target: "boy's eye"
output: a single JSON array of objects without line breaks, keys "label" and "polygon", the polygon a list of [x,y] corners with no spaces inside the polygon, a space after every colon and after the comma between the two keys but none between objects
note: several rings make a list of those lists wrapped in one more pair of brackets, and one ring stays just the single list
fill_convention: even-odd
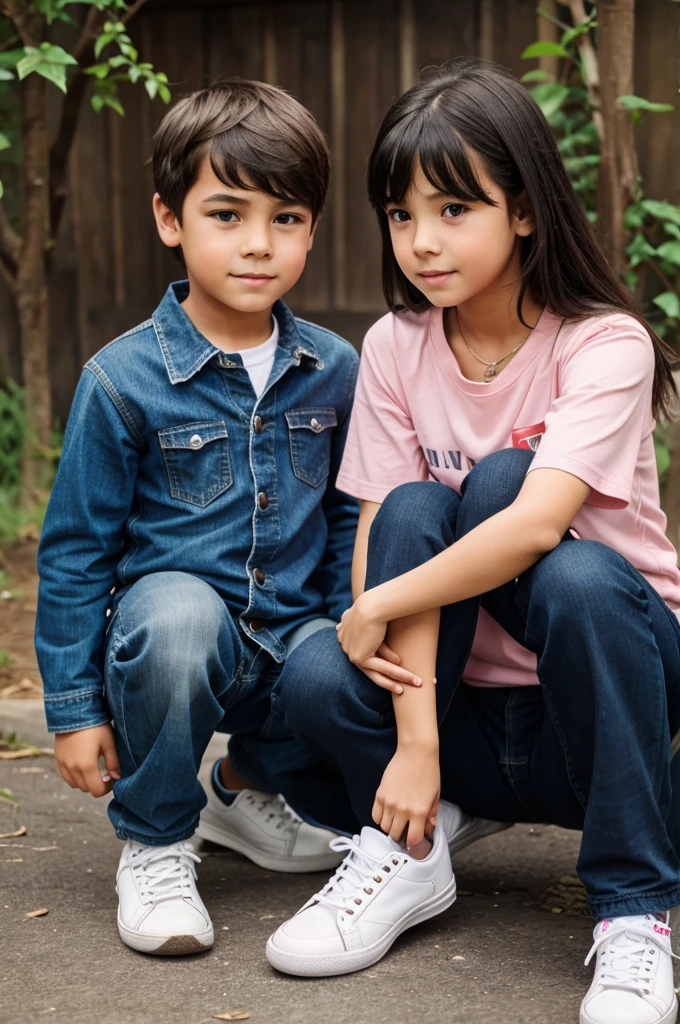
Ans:
[{"label": "boy's eye", "polygon": [[233,223],[237,219],[237,215],[235,211],[227,210],[221,210],[210,214],[210,216],[223,223]]},{"label": "boy's eye", "polygon": [[390,219],[396,223],[404,223],[410,220],[410,214],[406,210],[400,209],[390,209],[387,214]]},{"label": "boy's eye", "polygon": [[279,223],[289,225],[300,222],[301,220],[300,216],[290,213],[280,214],[275,218],[275,223]]},{"label": "boy's eye", "polygon": [[458,218],[467,208],[463,204],[457,203],[453,203],[447,205],[444,209],[444,215],[453,218]]}]

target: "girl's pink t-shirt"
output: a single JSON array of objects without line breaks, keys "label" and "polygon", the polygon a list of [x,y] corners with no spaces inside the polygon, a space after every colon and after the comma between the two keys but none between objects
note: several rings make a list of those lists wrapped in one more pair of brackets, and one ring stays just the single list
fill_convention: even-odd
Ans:
[{"label": "girl's pink t-shirt", "polygon": [[[648,334],[635,319],[624,314],[608,314],[576,323],[563,321],[546,309],[523,347],[501,373],[487,385],[464,377],[445,337],[442,307],[420,314],[387,314],[369,330],[364,343],[353,414],[337,487],[361,499],[380,503],[392,489],[406,482],[436,480],[460,492],[461,482],[474,464],[492,452],[512,446],[536,451],[530,472],[544,467],[566,471],[590,485],[591,493],[572,523],[576,536],[608,544],[636,567],[676,613],[680,608],[680,577],[675,549],[665,535],[666,518],[660,507],[651,408],[655,354]],[[482,609],[463,680],[476,686],[537,685],[536,656],[516,642]]]}]

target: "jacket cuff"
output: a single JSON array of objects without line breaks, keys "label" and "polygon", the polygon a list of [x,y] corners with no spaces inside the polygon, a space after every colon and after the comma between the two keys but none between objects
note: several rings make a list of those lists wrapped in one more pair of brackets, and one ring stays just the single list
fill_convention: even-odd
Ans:
[{"label": "jacket cuff", "polygon": [[111,717],[101,689],[83,691],[71,691],[67,693],[51,696],[47,695],[43,698],[48,731],[52,733],[70,732],[110,723]]}]

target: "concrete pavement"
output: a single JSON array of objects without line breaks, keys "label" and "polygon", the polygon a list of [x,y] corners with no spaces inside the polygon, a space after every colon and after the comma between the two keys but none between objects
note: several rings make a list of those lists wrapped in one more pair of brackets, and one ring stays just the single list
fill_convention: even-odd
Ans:
[{"label": "concrete pavement", "polygon": [[[144,957],[123,946],[116,931],[115,871],[121,845],[110,829],[105,804],[68,788],[59,778],[51,758],[0,762],[0,788],[9,788],[19,800],[18,810],[0,802],[0,834],[26,825],[26,836],[0,840],[0,1020],[6,1024],[45,1019],[60,1024],[209,1024],[212,1014],[235,1009],[249,1010],[253,1024],[404,1024],[411,1021],[477,1024],[577,1024],[580,1000],[590,981],[590,972],[582,963],[590,944],[591,920],[544,910],[545,892],[563,876],[574,874],[580,835],[551,827],[519,826],[467,848],[456,860],[459,899],[447,913],[406,933],[385,959],[372,968],[351,976],[311,981],[280,976],[269,967],[264,956],[265,940],[278,923],[297,909],[324,880],[324,876],[284,875],[263,871],[239,856],[210,845],[199,870],[200,890],[216,925],[214,950],[199,956],[179,958]],[[0,730],[15,728],[27,739],[42,746],[48,740],[37,701],[1,701]],[[47,907],[47,916],[28,920],[25,913]],[[205,765],[223,747],[220,739],[214,741]]]}]

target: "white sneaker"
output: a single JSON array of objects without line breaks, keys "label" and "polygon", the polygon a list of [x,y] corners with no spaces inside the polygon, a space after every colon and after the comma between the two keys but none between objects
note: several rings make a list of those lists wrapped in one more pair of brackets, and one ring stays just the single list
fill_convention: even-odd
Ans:
[{"label": "white sneaker", "polygon": [[674,1024],[677,1018],[678,1004],[674,989],[670,926],[667,914],[665,923],[652,914],[602,920],[594,930],[594,943],[585,961],[586,965],[597,955],[594,980],[581,1006],[580,1024]]},{"label": "white sneaker", "polygon": [[438,914],[450,906],[456,898],[456,888],[445,834],[440,827],[436,828],[432,852],[423,860],[412,859],[399,844],[373,828],[363,827],[360,837],[335,839],[331,845],[336,851],[349,851],[341,867],[324,888],[309,900],[293,918],[283,924],[268,940],[266,954],[270,965],[285,973],[302,976],[324,976],[344,974],[367,967],[379,960],[403,931]]},{"label": "white sneaker", "polygon": [[507,823],[469,816],[463,813],[457,805],[441,799],[439,809],[439,820],[447,836],[451,857],[472,843],[487,836],[503,831],[512,827],[512,823]]},{"label": "white sneaker", "polygon": [[332,870],[343,858],[330,848],[330,841],[338,837],[334,832],[307,824],[286,804],[282,797],[251,790],[241,790],[230,805],[225,804],[208,784],[207,788],[208,804],[201,814],[197,832],[201,838],[237,851],[261,867],[275,871],[297,873]]},{"label": "white sneaker", "polygon": [[213,928],[207,911],[197,891],[195,863],[200,863],[200,858],[194,854],[192,842],[185,841],[162,847],[154,847],[128,841],[123,849],[117,874],[117,892],[119,896],[118,929],[122,940],[129,946],[142,952],[165,955],[176,955],[204,951],[213,945]]}]

